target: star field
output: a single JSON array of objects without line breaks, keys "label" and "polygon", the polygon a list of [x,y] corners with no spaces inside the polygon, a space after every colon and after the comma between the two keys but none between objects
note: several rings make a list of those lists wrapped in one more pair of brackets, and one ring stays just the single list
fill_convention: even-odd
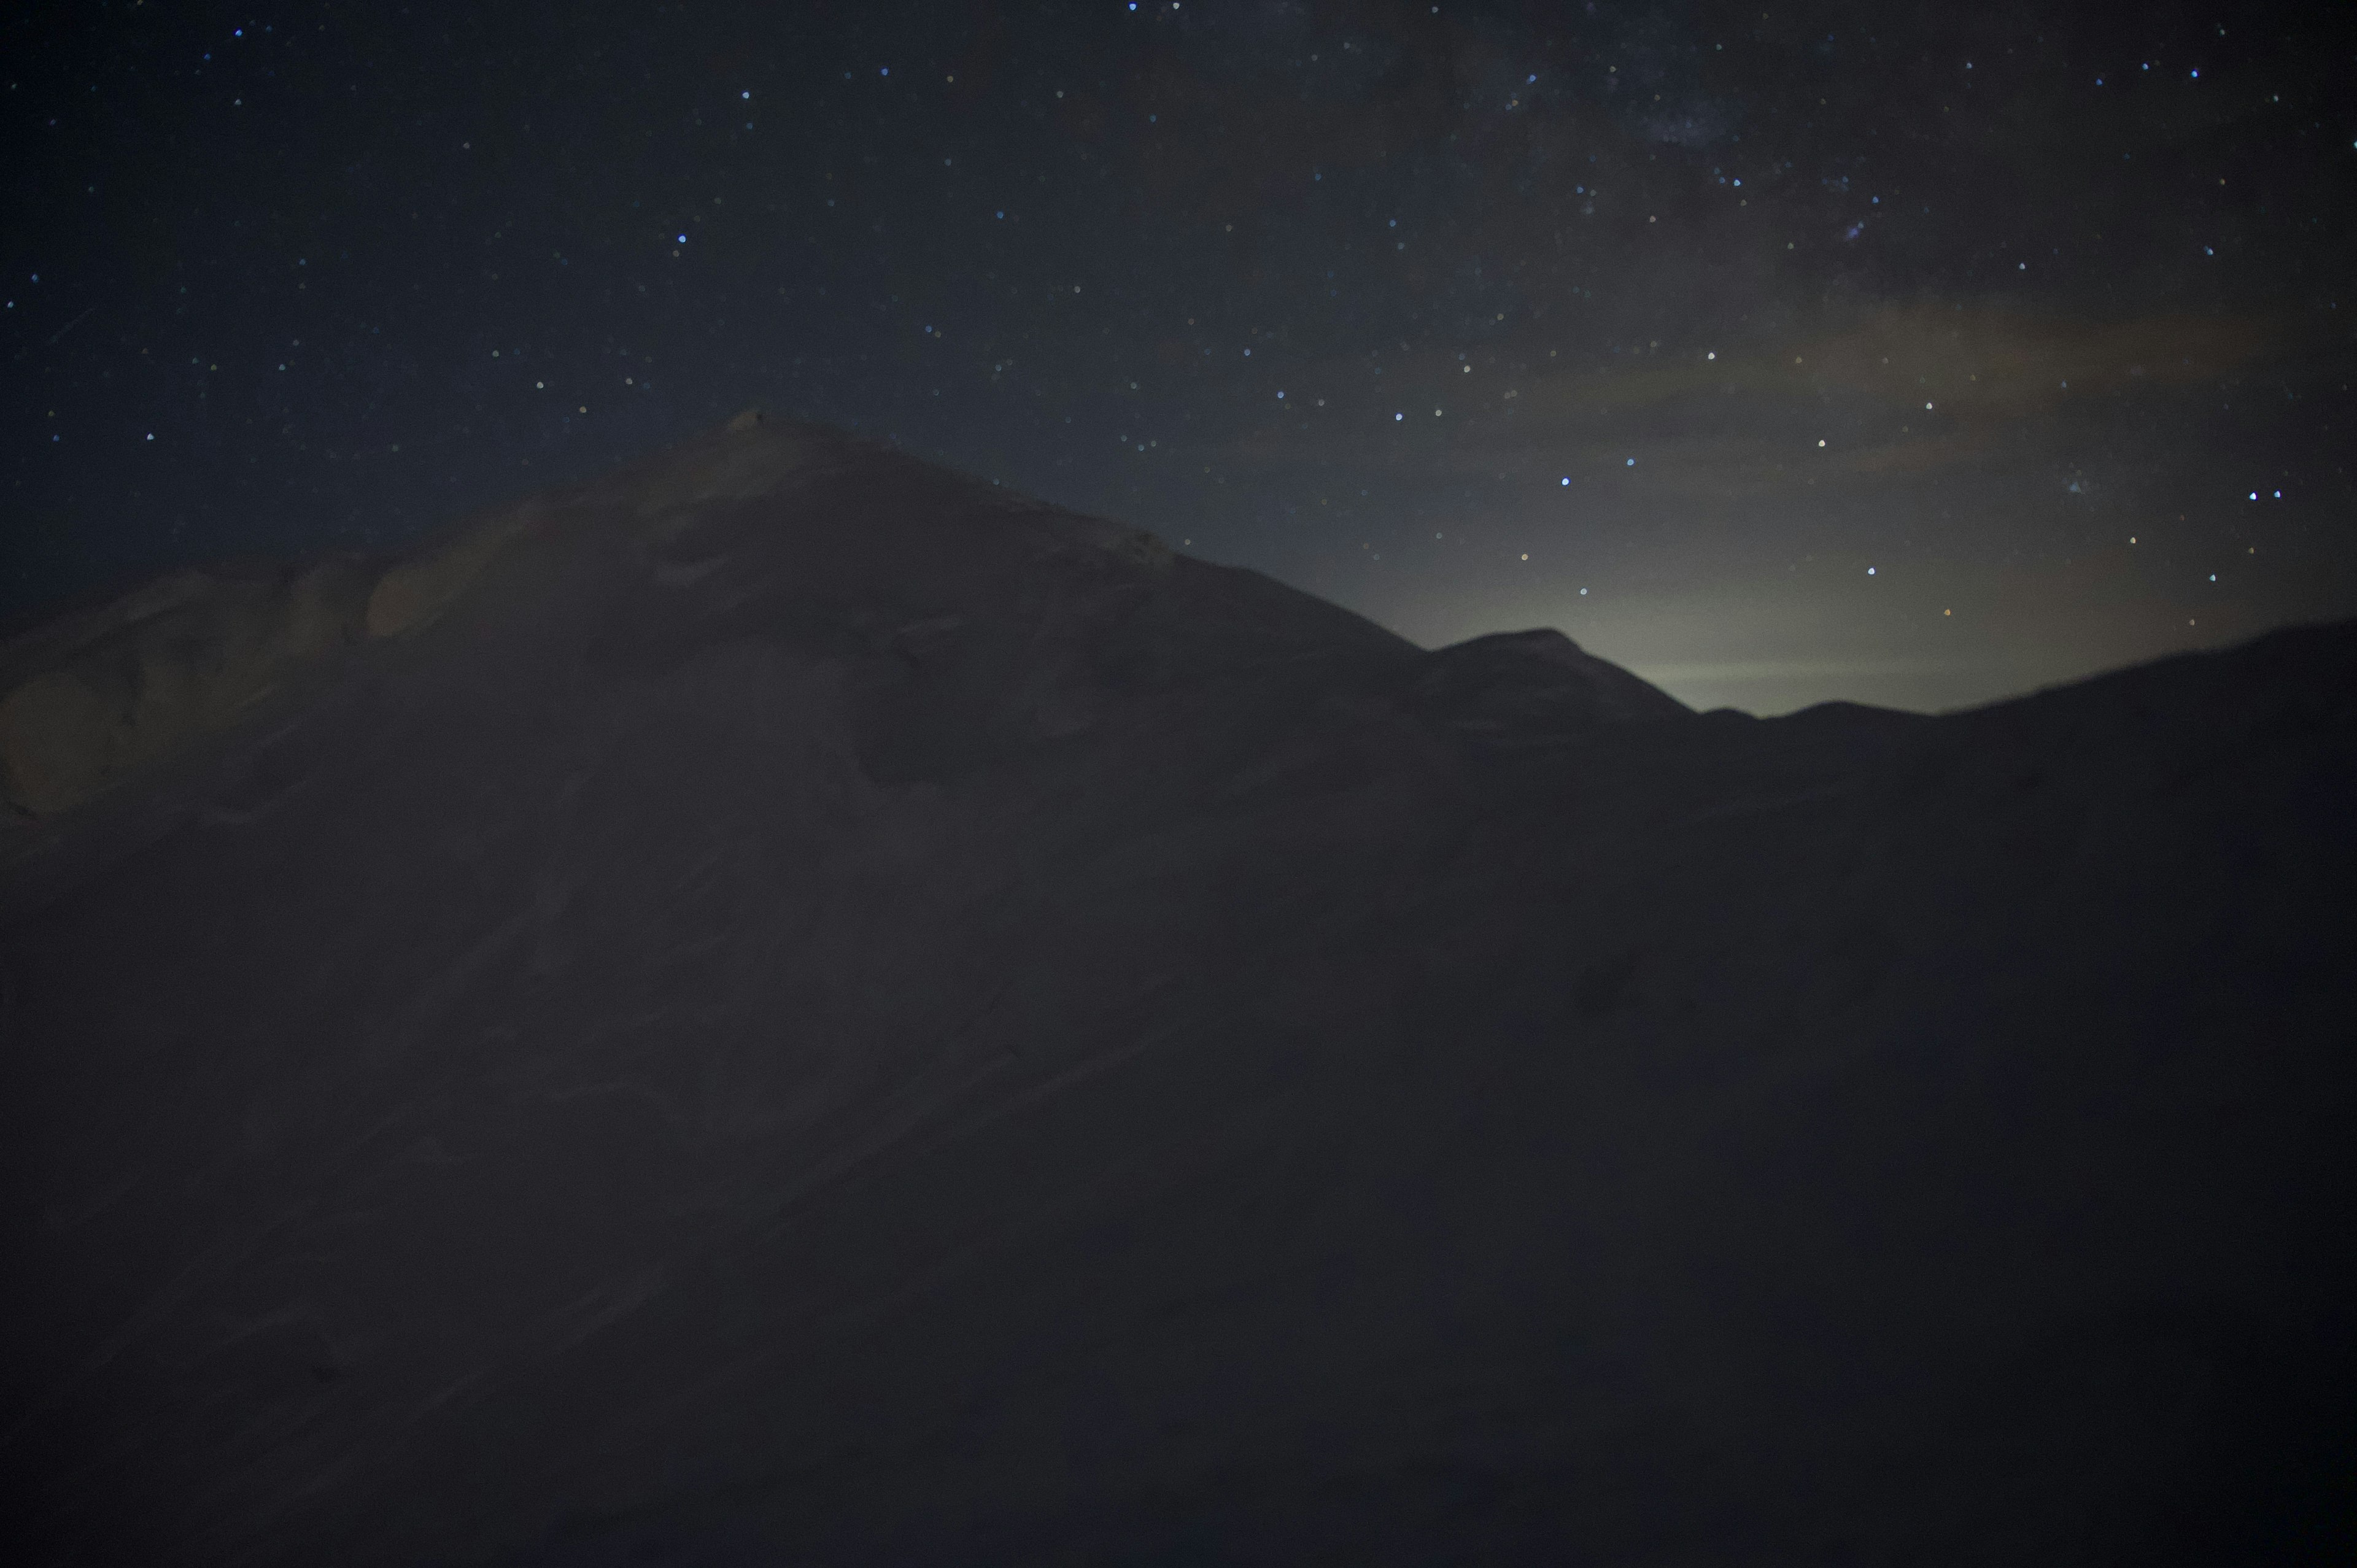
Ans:
[{"label": "star field", "polygon": [[2357,209],[2356,28],[2344,9],[1975,7],[1206,3],[1042,5],[26,8],[11,17],[1,91],[11,145],[0,323],[9,357],[0,611],[18,621],[172,565],[241,554],[388,549],[471,508],[608,466],[752,405],[833,423],[1319,592],[1426,643],[1548,624],[1695,703],[1772,712],[1830,697],[1942,708],[2294,621],[2357,613],[2351,262]]}]

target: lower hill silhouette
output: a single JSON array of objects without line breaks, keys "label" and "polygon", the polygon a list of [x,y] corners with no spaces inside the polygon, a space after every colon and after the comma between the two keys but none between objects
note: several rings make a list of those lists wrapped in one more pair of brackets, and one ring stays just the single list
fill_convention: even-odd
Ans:
[{"label": "lower hill silhouette", "polygon": [[503,508],[404,560],[186,574],[23,633],[0,653],[0,1153],[5,1155],[0,1438],[17,1562],[117,1564],[1862,1563],[2347,1562],[2357,1537],[2357,1308],[2350,1288],[2357,626],[2303,628],[1936,719],[1833,704],[1776,721],[1692,711],[1548,631],[1426,650],[1276,583],[819,429],[749,417],[608,478]]}]

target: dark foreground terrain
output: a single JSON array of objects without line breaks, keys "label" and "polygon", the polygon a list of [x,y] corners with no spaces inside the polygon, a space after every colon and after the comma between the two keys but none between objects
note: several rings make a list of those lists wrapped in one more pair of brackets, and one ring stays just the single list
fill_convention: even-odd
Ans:
[{"label": "dark foreground terrain", "polygon": [[1832,705],[1776,721],[1695,713],[1548,632],[1424,651],[1315,598],[822,431],[748,420],[611,477],[481,518],[406,562],[179,576],[0,650],[1,1467],[19,1562],[111,1564],[2045,1563],[2349,1561],[2357,1539],[2357,1301],[2350,1294],[2357,628],[2312,628],[1939,719]]}]

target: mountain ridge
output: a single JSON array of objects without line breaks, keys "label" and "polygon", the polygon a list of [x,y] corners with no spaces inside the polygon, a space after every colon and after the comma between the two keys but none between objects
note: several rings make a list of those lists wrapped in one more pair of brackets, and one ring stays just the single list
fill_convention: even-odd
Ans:
[{"label": "mountain ridge", "polygon": [[2279,1560],[2330,1556],[2352,1539],[2348,1011],[2357,626],[2296,629],[1954,715],[1695,714],[1549,632],[1506,634],[1430,652],[1284,585],[862,446],[758,421],[494,514],[331,595],[339,639],[316,669],[0,843],[0,1150],[6,1151],[0,1435],[41,1562],[506,1563],[1270,1561]]}]

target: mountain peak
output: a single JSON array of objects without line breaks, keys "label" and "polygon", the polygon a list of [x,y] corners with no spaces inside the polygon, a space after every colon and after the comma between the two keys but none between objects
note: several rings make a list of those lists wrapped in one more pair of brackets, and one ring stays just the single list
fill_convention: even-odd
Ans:
[{"label": "mountain peak", "polygon": [[[673,620],[679,598],[709,605],[718,595],[743,614],[763,594],[809,608],[821,582],[837,606],[867,594],[882,605],[956,598],[969,616],[984,610],[953,580],[963,570],[1011,588],[1002,567],[1059,556],[1167,576],[1177,557],[1151,532],[1043,505],[826,427],[771,418],[749,409],[720,426],[586,483],[560,486],[484,510],[388,560],[345,556],[298,564],[256,564],[176,571],[103,605],[31,628],[0,649],[0,797],[19,813],[51,817],[153,769],[242,721],[257,704],[318,689],[368,644],[419,636],[496,581],[500,601],[521,617],[542,613],[533,596],[579,587],[587,560],[642,577],[640,607]],[[1045,607],[1021,593],[995,610],[1017,618]],[[789,560],[802,575],[790,584],[769,570]],[[1345,618],[1322,608],[1310,615],[1329,627]]]},{"label": "mountain peak", "polygon": [[1199,1557],[1365,1563],[1927,1558],[2268,1558],[2240,1544],[2326,1540],[2348,1476],[2349,935],[2357,628],[2311,628],[1955,716],[1696,714],[1547,630],[1426,651],[1309,595],[829,430],[762,418],[477,515],[395,560],[183,573],[8,646],[0,734],[19,818],[0,830],[0,1148],[10,1152],[0,1370],[34,1560],[145,1563],[1062,1562]]}]

